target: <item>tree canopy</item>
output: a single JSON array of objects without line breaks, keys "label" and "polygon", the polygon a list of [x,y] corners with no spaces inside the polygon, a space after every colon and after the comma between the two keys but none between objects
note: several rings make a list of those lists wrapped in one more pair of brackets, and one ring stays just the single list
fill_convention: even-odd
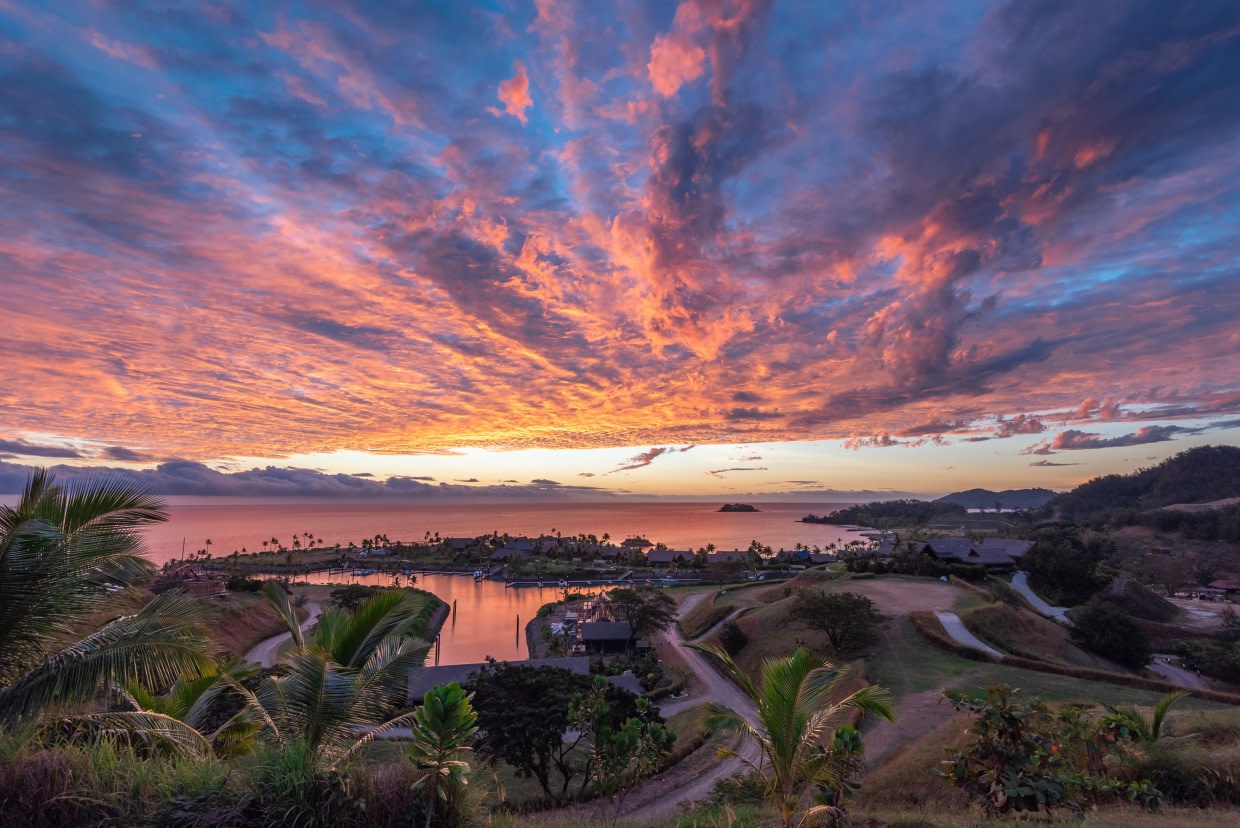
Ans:
[{"label": "tree canopy", "polygon": [[804,589],[797,593],[790,611],[791,616],[805,624],[826,634],[833,649],[840,654],[850,654],[873,643],[885,619],[869,598],[857,593]]},{"label": "tree canopy", "polygon": [[676,602],[665,592],[656,588],[641,586],[643,587],[620,587],[607,592],[607,599],[617,620],[629,622],[633,638],[648,637],[657,631],[666,630],[676,619]]},{"label": "tree canopy", "polygon": [[[519,776],[535,779],[547,796],[565,796],[574,777],[582,777],[582,788],[589,782],[588,768],[572,752],[584,736],[566,741],[565,736],[572,724],[571,711],[574,701],[589,694],[593,686],[591,677],[553,666],[532,666],[497,662],[470,676],[464,688],[472,693],[479,731],[476,747],[481,755],[503,761],[513,767]],[[605,696],[611,715],[619,727],[630,717],[638,715],[635,696],[609,684]],[[559,775],[558,791],[552,788],[552,774]]]}]

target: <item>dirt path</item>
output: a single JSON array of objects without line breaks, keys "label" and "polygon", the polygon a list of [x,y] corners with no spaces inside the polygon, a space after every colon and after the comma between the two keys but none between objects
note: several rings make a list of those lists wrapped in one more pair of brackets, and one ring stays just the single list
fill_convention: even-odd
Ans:
[{"label": "dirt path", "polygon": [[[679,763],[631,795],[624,808],[625,816],[645,821],[672,816],[690,803],[705,800],[718,780],[740,772],[745,768],[738,758],[718,760],[712,756],[718,745],[712,741],[683,762]],[[714,667],[703,654],[689,647],[676,627],[661,636],[665,661],[671,662],[670,655],[693,676],[689,698],[661,704],[661,712],[666,718],[681,710],[708,702],[717,702],[739,713],[752,723],[756,722],[757,712],[750,698]],[[703,592],[689,595],[679,604],[678,613],[682,616],[710,593]],[[759,753],[757,747],[747,740],[735,746],[739,754],[756,763]]]}]

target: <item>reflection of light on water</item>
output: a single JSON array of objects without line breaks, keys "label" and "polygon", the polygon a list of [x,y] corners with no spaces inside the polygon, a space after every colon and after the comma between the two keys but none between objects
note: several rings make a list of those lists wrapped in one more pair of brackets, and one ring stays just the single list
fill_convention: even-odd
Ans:
[{"label": "reflection of light on water", "polygon": [[[552,580],[541,586],[507,588],[503,582],[487,580],[475,581],[471,575],[418,575],[413,586],[433,593],[450,608],[450,617],[442,627],[439,640],[431,654],[432,662],[446,665],[484,662],[488,656],[503,661],[529,658],[522,622],[533,619],[542,605],[564,598],[564,590]],[[385,573],[356,576],[344,574],[314,573],[297,578],[313,584],[355,584],[390,588],[394,583],[393,576]],[[606,586],[594,586],[579,591],[584,594],[596,595],[605,590]],[[515,625],[515,638],[509,639],[506,632],[510,623]],[[401,586],[409,585],[409,578],[401,578]]]}]

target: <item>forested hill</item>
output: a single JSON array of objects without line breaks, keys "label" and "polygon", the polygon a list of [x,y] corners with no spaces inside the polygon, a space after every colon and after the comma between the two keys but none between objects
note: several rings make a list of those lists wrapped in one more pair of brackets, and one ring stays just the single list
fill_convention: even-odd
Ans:
[{"label": "forested hill", "polygon": [[957,504],[968,509],[993,509],[997,507],[1005,509],[1038,509],[1056,497],[1056,492],[1047,489],[1037,488],[996,492],[989,490],[976,488],[965,491],[952,493],[939,498],[933,502]]},{"label": "forested hill", "polygon": [[1047,504],[1047,510],[1064,521],[1088,521],[1117,509],[1140,510],[1154,509],[1173,504],[1206,502],[1240,495],[1240,448],[1229,446],[1204,446],[1182,452],[1156,466],[1127,475],[1109,475],[1093,479],[1071,491],[1060,495]]}]

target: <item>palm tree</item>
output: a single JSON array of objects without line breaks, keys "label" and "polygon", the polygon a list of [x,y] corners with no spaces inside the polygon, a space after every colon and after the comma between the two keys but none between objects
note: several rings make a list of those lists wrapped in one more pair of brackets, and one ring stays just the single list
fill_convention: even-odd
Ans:
[{"label": "palm tree", "polygon": [[426,790],[428,798],[425,828],[431,828],[438,802],[443,801],[449,814],[457,808],[462,793],[468,783],[469,765],[462,757],[471,750],[467,743],[477,731],[476,716],[471,704],[472,694],[467,695],[457,682],[433,687],[425,693],[422,704],[413,716],[410,756],[424,774],[414,786]]},{"label": "palm tree", "polygon": [[856,752],[833,750],[834,734],[831,722],[845,709],[856,709],[894,719],[886,691],[871,684],[834,703],[831,699],[846,671],[814,657],[801,647],[788,656],[763,661],[760,684],[755,684],[726,652],[706,645],[690,644],[712,658],[752,700],[757,709],[757,723],[718,703],[707,704],[706,726],[712,730],[742,734],[757,743],[761,757],[756,764],[730,749],[723,753],[736,756],[765,777],[768,799],[778,808],[783,825],[790,828],[804,808],[802,819],[815,815],[841,812],[837,805],[806,806],[819,791],[836,792],[843,786],[854,763],[847,760]]},{"label": "palm tree", "polygon": [[262,670],[259,666],[238,661],[229,661],[223,664],[215,664],[195,678],[184,678],[176,682],[163,695],[156,695],[135,681],[128,683],[122,693],[136,711],[161,714],[182,722],[202,735],[208,745],[220,756],[225,758],[251,753],[256,746],[255,736],[261,727],[248,709],[243,708],[212,731],[204,731],[210,724],[215,701],[225,692],[231,692],[231,685],[257,675]]},{"label": "palm tree", "polygon": [[[35,470],[15,507],[0,506],[0,728],[34,722],[52,707],[83,705],[127,680],[162,688],[187,675],[194,675],[211,665],[200,630],[204,619],[202,604],[171,592],[159,597],[134,615],[117,618],[84,639],[65,645],[74,623],[102,605],[102,600],[115,588],[136,585],[156,570],[142,555],[141,527],[167,519],[161,501],[119,481],[94,479],[71,489],[59,486],[47,470]],[[178,730],[155,714],[140,713],[127,716],[137,727]],[[181,733],[187,744],[193,737]]]},{"label": "palm tree", "polygon": [[1107,706],[1109,713],[1104,720],[1116,729],[1124,729],[1132,738],[1147,744],[1157,742],[1160,737],[1167,714],[1171,707],[1190,694],[1182,689],[1165,695],[1154,705],[1150,719],[1146,719],[1138,709],[1131,706],[1117,707]]},{"label": "palm tree", "polygon": [[409,636],[415,619],[405,595],[396,591],[382,592],[361,605],[355,613],[325,612],[320,616],[313,641],[303,635],[286,593],[279,585],[269,581],[263,592],[285,620],[293,639],[294,649],[282,659],[277,673],[253,693],[237,682],[231,683],[266,726],[280,749],[299,748],[308,752],[313,768],[337,768],[375,735],[408,722],[409,714],[389,719],[391,712],[405,703],[410,670],[422,665],[428,645]]}]

